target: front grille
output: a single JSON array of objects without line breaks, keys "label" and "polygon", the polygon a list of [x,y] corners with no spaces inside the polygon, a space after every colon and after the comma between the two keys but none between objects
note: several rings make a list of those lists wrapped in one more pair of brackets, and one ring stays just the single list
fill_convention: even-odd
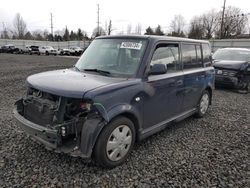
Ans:
[{"label": "front grille", "polygon": [[219,75],[224,76],[228,76],[232,77],[236,76],[237,72],[237,71],[222,69],[215,69],[216,74]]}]

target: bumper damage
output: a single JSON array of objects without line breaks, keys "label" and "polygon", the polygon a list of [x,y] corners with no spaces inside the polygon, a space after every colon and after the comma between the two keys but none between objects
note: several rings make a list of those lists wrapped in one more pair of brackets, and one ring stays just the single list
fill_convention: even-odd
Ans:
[{"label": "bumper damage", "polygon": [[80,157],[86,159],[90,159],[94,145],[96,139],[102,127],[104,126],[105,122],[98,113],[87,115],[84,117],[79,117],[60,123],[52,125],[41,125],[33,122],[24,117],[24,99],[20,99],[15,103],[15,107],[13,111],[14,116],[20,126],[32,139],[45,146],[46,149],[51,150],[57,153],[64,153],[76,157]]}]

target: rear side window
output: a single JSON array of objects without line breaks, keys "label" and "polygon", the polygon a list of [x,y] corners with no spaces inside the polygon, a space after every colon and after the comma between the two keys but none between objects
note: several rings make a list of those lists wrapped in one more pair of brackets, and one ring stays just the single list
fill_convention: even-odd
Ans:
[{"label": "rear side window", "polygon": [[203,65],[201,55],[201,48],[199,44],[182,44],[182,56],[183,68],[186,69],[198,68],[203,67]]},{"label": "rear side window", "polygon": [[205,67],[211,66],[212,64],[210,57],[211,56],[211,52],[209,44],[202,44],[203,58],[203,60]]},{"label": "rear side window", "polygon": [[162,64],[166,65],[167,69],[167,72],[174,72],[180,70],[179,57],[179,49],[178,44],[166,44],[162,43],[164,44],[159,44],[156,48],[154,53],[150,64],[152,65],[155,64]]}]

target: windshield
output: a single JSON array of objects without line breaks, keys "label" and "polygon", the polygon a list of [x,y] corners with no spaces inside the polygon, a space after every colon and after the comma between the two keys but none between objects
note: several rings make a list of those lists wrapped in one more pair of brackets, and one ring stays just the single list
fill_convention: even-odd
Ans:
[{"label": "windshield", "polygon": [[146,46],[146,40],[126,39],[96,39],[90,45],[76,64],[76,68],[81,71],[88,71],[92,69],[104,71],[109,72],[109,76],[124,77],[129,77],[135,74],[142,59]]},{"label": "windshield", "polygon": [[242,50],[238,50],[224,49],[220,49],[216,51],[213,56],[213,59],[218,60],[223,60],[240,61],[249,61],[250,59],[250,51]]}]

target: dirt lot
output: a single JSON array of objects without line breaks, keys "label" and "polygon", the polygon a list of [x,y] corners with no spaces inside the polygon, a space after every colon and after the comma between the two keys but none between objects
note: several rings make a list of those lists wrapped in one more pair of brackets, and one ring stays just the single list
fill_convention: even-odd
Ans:
[{"label": "dirt lot", "polygon": [[189,118],[176,125],[174,125],[142,142],[136,144],[132,154],[124,165],[111,170],[102,169],[96,166],[92,163],[87,163],[80,159],[69,157],[62,154],[58,154],[45,150],[42,146],[35,143],[18,127],[12,116],[12,111],[14,102],[25,94],[25,78],[29,75],[48,70],[70,67],[78,60],[73,58],[20,55],[16,55],[0,54],[0,129],[0,187],[92,187],[96,186],[107,187],[119,186],[130,187],[150,187],[154,186],[165,187],[250,187],[250,94],[239,94],[234,92],[221,90],[216,90],[214,94],[213,105],[210,109],[206,117],[202,119]]}]

